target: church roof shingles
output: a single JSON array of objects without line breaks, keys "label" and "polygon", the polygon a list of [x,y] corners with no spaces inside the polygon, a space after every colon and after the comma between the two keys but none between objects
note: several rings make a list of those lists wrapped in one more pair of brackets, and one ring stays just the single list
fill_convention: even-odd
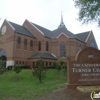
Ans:
[{"label": "church roof shingles", "polygon": [[[58,28],[55,30],[51,31],[38,25],[34,24],[36,28],[37,27],[41,32],[43,32],[45,37],[52,38],[57,38],[60,34],[64,33],[68,38],[74,38],[84,43],[85,43],[86,40],[90,32],[90,31],[77,34],[74,34],[68,30],[67,29],[66,27]],[[32,24],[33,24],[33,23],[32,22]]]},{"label": "church roof shingles", "polygon": [[[32,23],[32,24],[36,27],[43,33],[45,37],[50,38],[58,38],[59,35],[63,33],[64,34],[69,38],[74,38],[84,43],[85,43],[87,38],[89,35],[90,31],[85,32],[76,34],[74,34],[68,30],[67,29],[66,27],[57,28],[57,29],[52,31],[43,27],[40,26],[36,24]],[[23,26],[10,22],[9,23],[15,28],[15,32],[28,36],[33,37],[35,37],[35,35],[28,30],[25,26]]]},{"label": "church roof shingles", "polygon": [[91,31],[88,31],[86,32],[75,34],[76,36],[77,37],[83,41],[84,42],[86,42],[86,40],[88,37]]},{"label": "church roof shingles", "polygon": [[32,23],[34,26],[35,24],[35,28],[36,27],[42,32],[43,32],[45,37],[51,38],[52,36],[52,31],[49,30],[36,24]]},{"label": "church roof shingles", "polygon": [[34,33],[32,33],[24,26],[19,25],[12,22],[8,22],[14,27],[15,31],[15,32],[20,33],[20,34],[32,37],[34,37],[36,36],[32,34]]},{"label": "church roof shingles", "polygon": [[38,52],[34,54],[29,57],[29,59],[33,58],[31,59],[35,58],[33,59],[38,58],[51,59],[55,59],[56,60],[57,59],[55,55],[51,53],[47,52]]}]

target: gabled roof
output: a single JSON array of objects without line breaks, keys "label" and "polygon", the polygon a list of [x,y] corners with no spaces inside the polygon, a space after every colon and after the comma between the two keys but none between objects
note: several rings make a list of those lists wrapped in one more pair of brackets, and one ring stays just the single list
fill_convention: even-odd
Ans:
[{"label": "gabled roof", "polygon": [[39,29],[44,35],[45,37],[52,38],[58,38],[62,33],[66,35],[64,36],[67,36],[69,38],[73,38],[78,40],[84,43],[85,43],[85,41],[87,38],[89,34],[88,34],[90,31],[82,33],[76,34],[74,34],[68,30],[67,29],[64,25],[64,27],[60,27],[59,29],[59,27],[55,30],[51,31],[36,24],[32,23],[35,27]]},{"label": "gabled roof", "polygon": [[[57,38],[62,34],[63,34],[67,37],[69,38],[73,38],[78,40],[84,43],[86,42],[90,34],[88,33],[92,33],[90,31],[76,34],[74,34],[68,30],[67,29],[65,25],[63,25],[64,23],[63,22],[63,18],[60,25],[62,25],[62,27],[58,27],[57,29],[52,31],[43,27],[40,26],[34,23],[30,22],[30,24],[32,24],[36,29],[40,31],[40,33],[41,33],[46,37],[52,39],[53,38]],[[15,32],[25,35],[32,37],[35,37],[35,35],[28,30],[27,27],[23,26],[10,22],[7,23],[11,23],[10,24],[15,30]]]},{"label": "gabled roof", "polygon": [[34,33],[32,33],[24,26],[19,25],[9,21],[8,22],[14,27],[15,31],[16,32],[27,36],[34,37],[36,37],[32,34]]},{"label": "gabled roof", "polygon": [[43,32],[45,37],[51,38],[52,34],[52,31],[49,30],[40,26],[36,24],[32,23],[35,27],[36,27],[42,32]]},{"label": "gabled roof", "polygon": [[88,32],[84,32],[76,34],[75,33],[76,37],[77,37],[84,42],[86,42],[86,41],[88,37],[91,32],[92,31],[86,31]]},{"label": "gabled roof", "polygon": [[52,34],[52,38],[56,38],[62,33],[63,33],[69,37],[67,38],[75,38],[75,36],[72,32],[68,31],[66,27],[61,27],[63,28],[59,28],[51,32],[54,34]]},{"label": "gabled roof", "polygon": [[38,58],[51,59],[57,59],[57,58],[54,54],[47,52],[38,52],[34,54],[29,57],[29,59],[33,59],[37,58],[38,60]]}]

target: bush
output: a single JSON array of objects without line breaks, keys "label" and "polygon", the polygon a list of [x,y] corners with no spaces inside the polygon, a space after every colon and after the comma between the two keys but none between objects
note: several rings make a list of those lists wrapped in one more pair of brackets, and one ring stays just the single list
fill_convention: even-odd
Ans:
[{"label": "bush", "polygon": [[58,65],[58,63],[57,62],[53,62],[52,66],[53,70],[54,68],[55,70]]},{"label": "bush", "polygon": [[64,66],[64,75],[67,75],[67,63],[65,61]]},{"label": "bush", "polygon": [[14,66],[14,71],[17,73],[15,74],[19,74],[21,71],[21,66]]},{"label": "bush", "polygon": [[4,70],[2,69],[0,69],[0,74],[1,76],[4,72]]},{"label": "bush", "polygon": [[46,70],[44,66],[43,65],[43,61],[42,60],[38,60],[36,63],[36,65],[35,65],[33,73],[32,72],[33,76],[34,76],[39,79],[39,82],[42,83],[42,82],[46,77]]},{"label": "bush", "polygon": [[55,66],[54,68],[51,64],[50,66],[45,66],[46,69],[55,69]]},{"label": "bush", "polygon": [[61,65],[57,65],[56,68],[59,72],[61,69]]},{"label": "bush", "polygon": [[24,69],[29,69],[31,67],[28,65],[22,65],[21,68]]},{"label": "bush", "polygon": [[65,62],[61,60],[60,62],[59,60],[59,64],[61,67],[62,70],[64,68],[64,64]]},{"label": "bush", "polygon": [[7,70],[12,70],[13,66],[11,65],[7,67]]}]

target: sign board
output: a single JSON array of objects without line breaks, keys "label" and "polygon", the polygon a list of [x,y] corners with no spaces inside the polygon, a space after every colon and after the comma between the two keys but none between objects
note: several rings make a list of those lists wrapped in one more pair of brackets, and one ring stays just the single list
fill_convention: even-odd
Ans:
[{"label": "sign board", "polygon": [[78,53],[76,56],[75,61],[69,61],[68,68],[68,82],[67,86],[71,87],[72,85],[72,87],[75,86],[90,85],[99,85],[100,83],[100,51],[96,49],[91,47],[88,47],[84,49],[79,52]]}]

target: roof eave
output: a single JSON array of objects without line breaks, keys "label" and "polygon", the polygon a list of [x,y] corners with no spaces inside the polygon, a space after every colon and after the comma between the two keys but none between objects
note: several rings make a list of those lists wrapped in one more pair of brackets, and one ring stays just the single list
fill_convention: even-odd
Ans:
[{"label": "roof eave", "polygon": [[76,38],[75,39],[85,44],[86,43]]},{"label": "roof eave", "polygon": [[87,42],[89,38],[91,33],[92,33],[92,30],[91,30],[85,42],[86,43]]},{"label": "roof eave", "polygon": [[6,18],[5,21],[9,24],[11,28],[15,31],[15,29]]},{"label": "roof eave", "polygon": [[[33,35],[33,34],[25,25],[24,27]],[[34,37],[36,37],[35,34]]]},{"label": "roof eave", "polygon": [[22,35],[23,35],[34,38],[36,38],[36,37],[23,34],[23,33],[16,31],[15,32]]},{"label": "roof eave", "polygon": [[43,36],[44,34],[44,33],[36,27],[33,23],[28,20],[27,20],[34,28],[35,26],[35,30],[36,28]]}]

